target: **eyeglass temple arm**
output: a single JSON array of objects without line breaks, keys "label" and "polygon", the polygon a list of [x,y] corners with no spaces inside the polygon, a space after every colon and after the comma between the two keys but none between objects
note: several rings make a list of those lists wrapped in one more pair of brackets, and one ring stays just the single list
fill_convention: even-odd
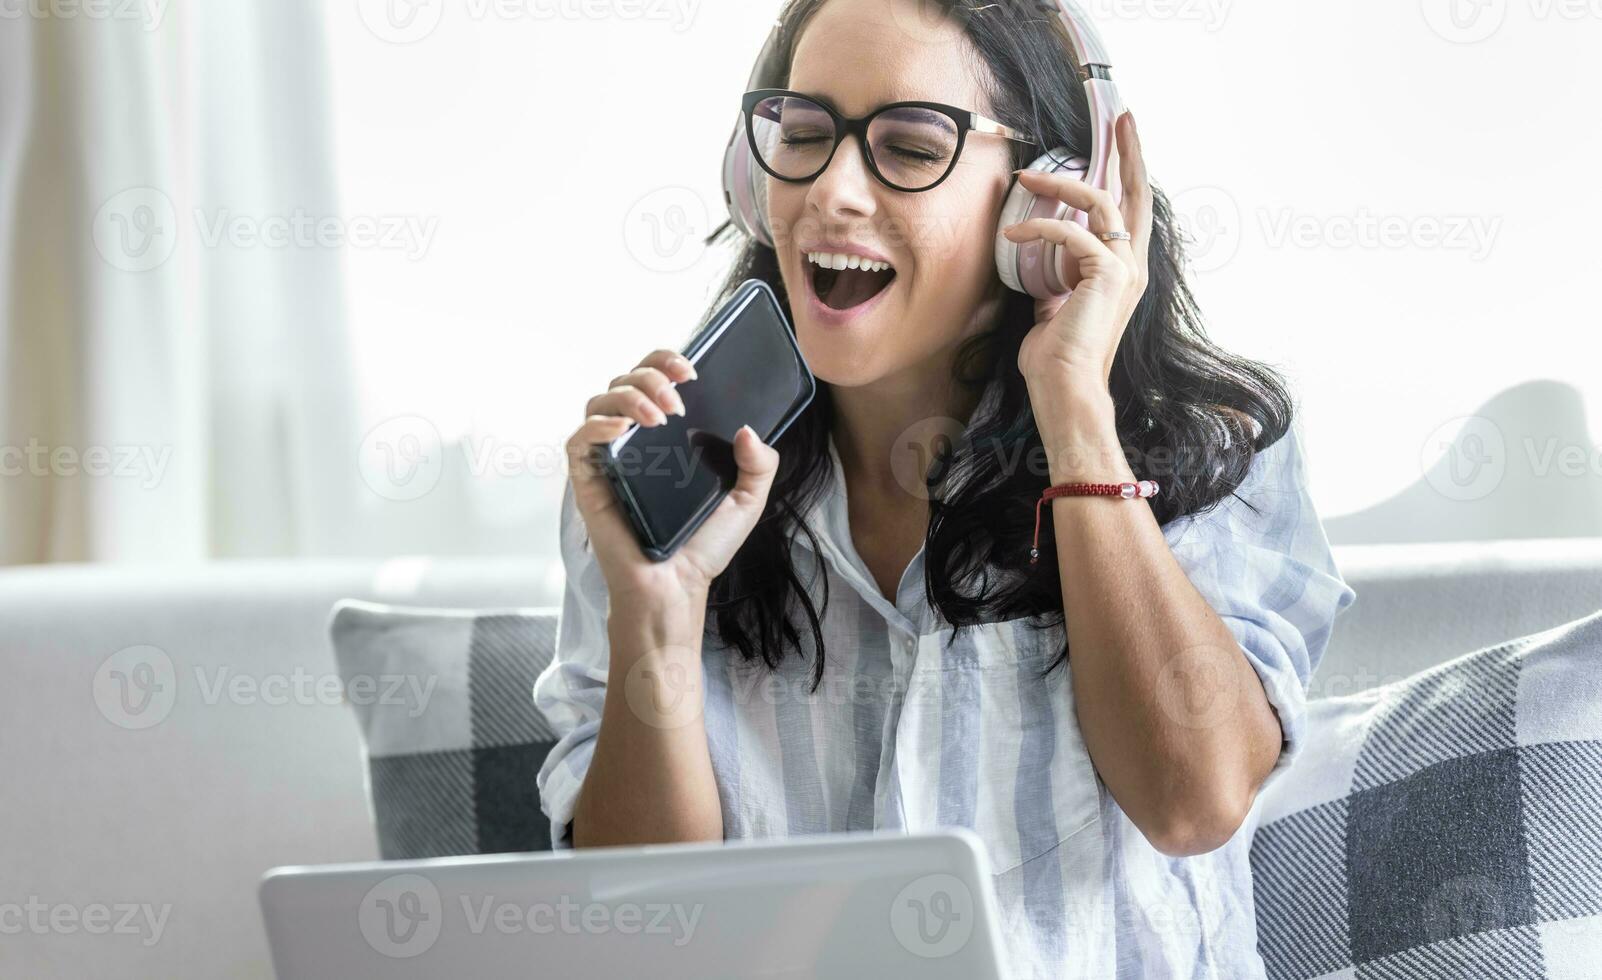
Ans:
[{"label": "eyeglass temple arm", "polygon": [[1036,142],[1034,137],[1024,133],[977,113],[970,113],[970,128],[976,132],[995,134],[1012,140],[1029,143]]}]

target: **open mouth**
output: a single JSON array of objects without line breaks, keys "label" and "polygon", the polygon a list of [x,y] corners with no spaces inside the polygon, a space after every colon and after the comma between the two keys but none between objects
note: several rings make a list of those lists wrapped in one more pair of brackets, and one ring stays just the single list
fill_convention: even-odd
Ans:
[{"label": "open mouth", "polygon": [[810,252],[806,254],[814,291],[825,306],[838,311],[848,310],[867,302],[886,289],[896,276],[896,270],[887,263],[834,253]]}]

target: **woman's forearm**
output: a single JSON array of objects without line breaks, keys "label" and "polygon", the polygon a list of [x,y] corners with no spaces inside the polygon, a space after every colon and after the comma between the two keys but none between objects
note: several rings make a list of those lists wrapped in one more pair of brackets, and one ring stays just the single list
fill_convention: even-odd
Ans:
[{"label": "woman's forearm", "polygon": [[[1149,506],[1143,501],[1067,496],[1050,501],[1061,576],[1077,716],[1087,747],[1102,779],[1127,814],[1159,850],[1175,855],[1199,853],[1219,846],[1234,833],[1278,753],[1281,731],[1259,680],[1226,625],[1194,587],[1169,548]],[[1136,480],[1117,440],[1110,399],[1076,398],[1050,402],[1036,412],[1053,482],[1123,482]],[[1045,391],[1088,390],[1066,382]]]},{"label": "woman's forearm", "polygon": [[610,672],[595,750],[575,808],[571,835],[575,847],[713,840],[723,839],[720,801],[709,754],[703,716],[704,689],[700,654],[707,597],[686,595],[666,601],[614,598],[609,618]]}]

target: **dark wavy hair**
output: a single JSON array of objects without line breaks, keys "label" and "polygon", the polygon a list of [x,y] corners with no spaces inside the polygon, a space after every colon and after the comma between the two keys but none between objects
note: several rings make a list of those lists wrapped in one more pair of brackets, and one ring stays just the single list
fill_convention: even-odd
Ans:
[{"label": "dark wavy hair", "polygon": [[[1210,342],[1183,273],[1183,242],[1169,201],[1153,180],[1154,206],[1148,285],[1116,352],[1110,379],[1118,437],[1136,475],[1161,482],[1162,492],[1150,501],[1160,524],[1210,509],[1243,482],[1254,455],[1277,442],[1291,428],[1293,399],[1277,372],[1262,364],[1231,355]],[[1042,511],[1039,564],[1028,564],[1036,501],[1050,482],[1045,466],[1017,465],[1017,461],[1045,458],[1016,355],[1034,320],[1034,300],[1006,289],[996,328],[966,340],[957,353],[954,381],[975,394],[999,380],[1001,397],[984,418],[973,419],[970,441],[938,451],[927,477],[931,512],[925,540],[925,588],[928,601],[958,633],[969,625],[1023,618],[1042,630],[1063,625],[1062,591],[1048,508]],[[820,384],[814,401],[774,444],[782,457],[763,515],[726,570],[713,581],[708,600],[708,624],[748,662],[760,661],[775,669],[789,653],[806,656],[794,613],[801,612],[814,646],[813,687],[821,682],[825,660],[820,615],[791,559],[794,536],[805,533],[820,556],[815,534],[799,518],[828,491],[831,464],[826,446],[834,415],[830,385]],[[1065,146],[1075,155],[1089,156],[1090,125],[1085,94],[1054,4],[940,0],[989,70],[985,85],[997,120],[1037,135],[1043,147],[1012,143],[1013,167],[1025,167],[1047,147]],[[716,310],[747,278],[763,279],[790,309],[775,250],[746,238],[709,311]],[[828,0],[789,0],[781,12],[777,77],[759,80],[763,87],[785,87],[796,42],[808,21]],[[708,235],[707,244],[742,237],[728,220]],[[1067,661],[1066,629],[1063,648],[1048,670]],[[829,579],[819,566],[825,609]]]}]

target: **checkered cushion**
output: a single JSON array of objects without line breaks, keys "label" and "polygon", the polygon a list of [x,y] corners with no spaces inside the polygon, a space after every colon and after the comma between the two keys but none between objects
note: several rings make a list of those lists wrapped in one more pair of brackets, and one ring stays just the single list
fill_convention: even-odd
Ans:
[{"label": "checkered cushion", "polygon": [[1562,626],[1473,653],[1382,688],[1310,703],[1304,758],[1263,796],[1251,854],[1259,945],[1270,980],[1323,977],[1384,978],[1550,978],[1560,980],[1602,977],[1602,616],[1601,612]]},{"label": "checkered cushion", "polygon": [[532,700],[533,681],[553,656],[557,616],[554,610],[472,611],[404,608],[346,600],[336,605],[330,625],[336,660],[364,736],[368,762],[368,787],[382,858],[395,859],[550,849],[549,825],[539,803],[535,777],[556,736]]}]

